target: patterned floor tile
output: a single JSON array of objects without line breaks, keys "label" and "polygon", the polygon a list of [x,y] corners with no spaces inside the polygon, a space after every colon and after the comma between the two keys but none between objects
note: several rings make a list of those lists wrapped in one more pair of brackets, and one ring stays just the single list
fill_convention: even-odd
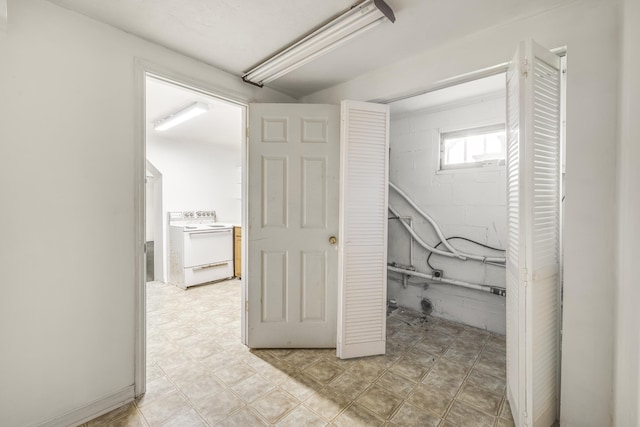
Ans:
[{"label": "patterned floor tile", "polygon": [[352,402],[352,399],[340,394],[336,394],[329,389],[323,389],[314,394],[304,402],[304,406],[305,406],[321,416],[325,419],[330,421],[334,418]]},{"label": "patterned floor tile", "polygon": [[142,414],[147,422],[152,426],[158,426],[165,421],[171,418],[176,417],[192,410],[191,406],[178,394],[171,394],[150,403],[141,408]]},{"label": "patterned floor tile", "polygon": [[277,427],[322,427],[326,425],[325,420],[305,407],[304,406],[300,406],[276,424]]},{"label": "patterned floor tile", "polygon": [[506,354],[504,337],[452,322],[401,309],[393,311],[387,319],[388,338],[385,355],[343,360],[336,358],[335,349],[249,349],[240,342],[240,315],[241,281],[232,280],[183,290],[171,285],[155,282],[147,283],[147,393],[133,403],[89,422],[89,427],[242,426],[385,426],[389,427],[417,425],[447,427],[512,427],[513,423],[504,395]]},{"label": "patterned floor tile", "polygon": [[323,359],[306,368],[304,372],[319,382],[325,384],[329,383],[330,381],[334,379],[343,372],[343,369],[335,364]]},{"label": "patterned floor tile", "polygon": [[444,415],[451,402],[453,399],[427,387],[425,384],[418,384],[407,400],[410,403],[422,409],[430,412],[441,417]]},{"label": "patterned floor tile", "polygon": [[378,386],[373,386],[359,396],[356,401],[363,406],[384,419],[388,419],[399,406],[402,402],[402,398],[394,395]]},{"label": "patterned floor tile", "polygon": [[352,404],[341,414],[334,420],[333,424],[337,427],[375,427],[384,425],[384,421],[358,404]]},{"label": "patterned floor tile", "polygon": [[441,420],[440,418],[415,406],[405,402],[396,413],[391,420],[395,424],[399,426],[412,427],[437,427]]},{"label": "patterned floor tile", "polygon": [[403,398],[407,396],[416,384],[416,382],[414,382],[391,372],[387,372],[379,378],[375,383],[381,387]]},{"label": "patterned floor tile", "polygon": [[473,384],[467,383],[463,388],[458,397],[458,400],[462,401],[480,410],[485,413],[496,416],[498,415],[502,399],[502,394],[494,394],[484,389]]},{"label": "patterned floor tile", "polygon": [[492,427],[495,421],[495,418],[483,413],[480,411],[460,401],[455,401],[445,419],[458,427]]},{"label": "patterned floor tile", "polygon": [[277,389],[254,401],[251,405],[256,411],[271,423],[275,423],[277,421],[285,414],[289,412],[299,404],[300,402],[288,394],[278,389]]},{"label": "patterned floor tile", "polygon": [[268,426],[268,424],[256,414],[248,407],[245,407],[232,414],[223,420],[216,424],[216,427],[246,427],[250,426],[253,427]]}]

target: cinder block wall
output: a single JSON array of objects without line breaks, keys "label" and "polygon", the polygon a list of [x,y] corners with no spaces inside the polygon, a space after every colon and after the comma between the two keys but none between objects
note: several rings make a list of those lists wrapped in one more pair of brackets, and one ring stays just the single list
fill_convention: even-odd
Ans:
[{"label": "cinder block wall", "polygon": [[[440,224],[445,236],[463,236],[494,247],[506,248],[506,179],[504,166],[498,166],[458,170],[439,171],[439,133],[501,123],[505,121],[505,95],[494,93],[483,98],[437,107],[392,116],[390,131],[390,180],[411,196],[414,201]],[[499,333],[505,333],[505,298],[483,292],[445,285],[431,285],[426,291],[421,285],[403,288],[401,275],[390,272],[388,295],[402,305],[420,311],[422,298],[428,298],[433,304],[433,315],[460,322]],[[463,262],[435,255],[430,258],[433,266],[444,271],[445,277],[476,283],[505,287],[505,269],[472,261]],[[409,235],[397,221],[390,220],[388,261],[409,264]],[[431,226],[390,189],[390,204],[397,208],[401,214],[413,217],[414,228],[431,246],[439,242]],[[428,252],[413,242],[413,263],[419,271],[431,272],[426,262]],[[453,245],[466,251],[490,255],[496,253],[462,241],[451,241]],[[425,283],[422,279],[410,279],[413,284]]]}]

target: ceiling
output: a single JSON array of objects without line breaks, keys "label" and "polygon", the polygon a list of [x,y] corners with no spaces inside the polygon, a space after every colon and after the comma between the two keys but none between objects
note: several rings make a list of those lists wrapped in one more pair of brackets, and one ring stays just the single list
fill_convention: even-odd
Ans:
[{"label": "ceiling", "polygon": [[[300,37],[359,2],[358,0],[180,0],[48,0],[57,4],[202,61],[239,77],[255,65]],[[349,80],[367,72],[458,38],[504,22],[521,18],[574,0],[387,0],[397,18],[395,23],[386,22],[361,35],[340,47],[273,82],[269,86],[298,98]]]},{"label": "ceiling", "polygon": [[[214,144],[219,146],[239,148],[242,142],[243,109],[239,106],[207,95],[186,89],[149,77],[146,82],[146,117],[147,135],[170,140]],[[209,111],[162,132],[154,130],[154,124],[160,120],[198,101],[206,103],[209,107]]]}]

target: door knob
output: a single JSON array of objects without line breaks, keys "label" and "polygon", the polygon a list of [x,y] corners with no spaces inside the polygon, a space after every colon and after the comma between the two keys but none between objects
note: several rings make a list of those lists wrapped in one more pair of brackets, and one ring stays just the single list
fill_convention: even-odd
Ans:
[{"label": "door knob", "polygon": [[333,245],[337,243],[337,238],[335,236],[331,236],[329,239],[329,243]]}]

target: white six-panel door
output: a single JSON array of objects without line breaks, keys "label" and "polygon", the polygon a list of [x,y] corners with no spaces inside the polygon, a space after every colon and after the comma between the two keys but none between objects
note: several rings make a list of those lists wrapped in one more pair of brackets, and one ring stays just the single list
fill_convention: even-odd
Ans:
[{"label": "white six-panel door", "polygon": [[331,237],[338,234],[339,128],[340,107],[331,105],[278,104],[252,104],[249,109],[248,208],[248,275],[247,279],[248,315],[247,344],[252,348],[266,347],[273,348],[336,347],[337,262],[338,258],[337,245],[331,243]]},{"label": "white six-panel door", "polygon": [[521,43],[507,74],[507,202],[508,219],[507,282],[507,394],[517,426],[549,427],[556,420],[558,412],[560,346],[559,342],[560,312],[560,258],[559,249],[560,205],[560,58],[531,41]]}]

